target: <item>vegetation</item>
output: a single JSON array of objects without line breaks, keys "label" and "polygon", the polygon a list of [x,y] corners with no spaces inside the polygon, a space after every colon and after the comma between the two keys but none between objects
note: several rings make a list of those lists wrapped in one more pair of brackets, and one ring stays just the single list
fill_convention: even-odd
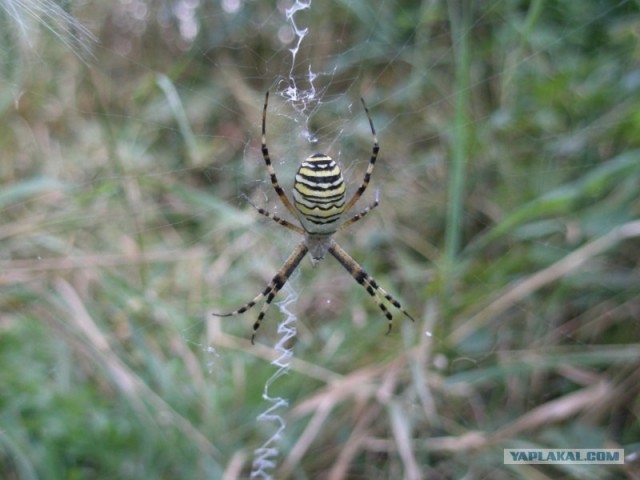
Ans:
[{"label": "vegetation", "polygon": [[[637,1],[529,2],[316,1],[287,20],[283,2],[124,1],[71,3],[69,12],[42,0],[0,2],[1,53],[0,134],[0,475],[3,479],[248,478],[260,446],[275,448],[262,470],[276,478],[637,478],[640,431],[640,82]],[[365,96],[379,134],[381,154],[362,208],[380,191],[381,206],[338,238],[345,248],[417,318],[414,325],[396,312],[393,332],[385,337],[386,321],[368,294],[331,258],[312,269],[307,261],[280,295],[296,318],[288,375],[275,378],[279,324],[287,315],[274,304],[251,347],[249,339],[258,307],[241,316],[218,319],[210,313],[235,309],[260,291],[300,240],[253,210],[243,195],[283,216],[260,156],[260,121],[265,90],[272,91],[266,136],[282,185],[290,186],[299,161],[319,149],[340,160],[352,190],[364,174],[371,147],[369,128],[358,99]],[[626,465],[503,465],[504,448],[625,448]],[[295,25],[307,31],[294,57]],[[279,415],[285,427],[271,444],[280,423],[263,412]]]}]

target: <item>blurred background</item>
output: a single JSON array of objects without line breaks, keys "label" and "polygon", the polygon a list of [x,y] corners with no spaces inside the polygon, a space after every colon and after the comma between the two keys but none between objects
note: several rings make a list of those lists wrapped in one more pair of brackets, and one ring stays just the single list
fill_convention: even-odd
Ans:
[{"label": "blurred background", "polygon": [[[640,269],[640,9],[637,1],[361,1],[123,0],[109,1],[1,0],[0,5],[0,383],[0,475],[3,479],[180,478],[351,478],[640,478]],[[332,257],[313,268],[306,259],[274,302],[252,346],[248,340],[260,305],[241,316],[220,319],[210,314],[237,309],[263,289],[301,239],[255,212],[245,197],[279,215],[288,216],[273,191],[260,152],[260,125],[265,91],[271,91],[266,137],[281,184],[289,193],[299,161],[320,150],[341,164],[351,194],[362,180],[373,141],[359,98],[366,99],[382,146],[371,185],[357,206],[364,209],[379,191],[381,206],[336,238],[417,320],[413,324],[396,311],[392,334],[373,300]],[[626,465],[503,465],[504,448],[625,448]],[[285,320],[298,331],[283,355],[278,324]],[[278,357],[289,374],[276,377]]]}]

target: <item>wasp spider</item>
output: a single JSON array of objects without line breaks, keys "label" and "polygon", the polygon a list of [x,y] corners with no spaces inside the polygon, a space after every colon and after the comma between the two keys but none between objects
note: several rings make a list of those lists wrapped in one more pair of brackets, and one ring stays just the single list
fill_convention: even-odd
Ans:
[{"label": "wasp spider", "polygon": [[281,201],[294,218],[299,218],[299,226],[252,204],[260,214],[271,219],[280,225],[304,236],[304,240],[298,246],[263,291],[245,305],[232,312],[224,314],[214,313],[215,316],[225,317],[244,313],[262,299],[267,298],[253,326],[252,343],[271,302],[308,252],[311,257],[313,267],[329,253],[337,260],[368,293],[376,302],[388,321],[388,334],[392,327],[392,315],[380,298],[381,296],[413,321],[413,317],[383,288],[342,248],[333,239],[334,234],[360,220],[379,204],[377,196],[373,203],[344,222],[340,223],[343,214],[348,213],[367,188],[378,156],[379,146],[374,126],[364,99],[361,100],[370,125],[373,138],[373,148],[368,166],[361,184],[349,201],[345,202],[345,185],[340,168],[332,158],[322,153],[316,153],[303,161],[297,171],[293,191],[293,204],[289,199],[279,184],[266,143],[266,116],[269,92],[266,92],[262,118],[262,139],[261,150],[273,186]]}]

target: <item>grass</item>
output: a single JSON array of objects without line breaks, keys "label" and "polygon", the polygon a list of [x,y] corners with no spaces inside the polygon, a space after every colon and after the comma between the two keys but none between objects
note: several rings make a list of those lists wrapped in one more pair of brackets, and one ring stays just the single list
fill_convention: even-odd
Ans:
[{"label": "grass", "polygon": [[[297,25],[311,27],[298,52],[297,83],[306,88],[311,67],[320,102],[301,115],[278,94],[288,85],[291,53],[277,38],[286,24],[284,13],[264,2],[246,3],[235,13],[205,3],[179,17],[155,4],[138,2],[77,5],[72,12],[95,36],[71,28],[59,11],[43,25],[5,6],[0,21],[6,46],[1,55],[0,138],[0,478],[247,478],[257,449],[274,434],[277,424],[256,420],[269,406],[262,393],[275,370],[277,327],[284,314],[272,307],[252,347],[249,340],[256,312],[220,320],[209,313],[234,309],[260,291],[299,241],[253,212],[242,193],[261,205],[277,205],[258,151],[263,91],[271,90],[267,139],[282,185],[290,185],[298,160],[319,148],[340,160],[352,189],[366,168],[372,140],[357,98],[365,96],[380,138],[381,152],[367,201],[380,189],[381,207],[337,240],[418,319],[414,325],[397,315],[392,335],[385,336],[386,322],[366,292],[331,259],[312,269],[306,261],[290,281],[297,300],[287,308],[298,317],[289,373],[270,384],[269,393],[289,402],[277,411],[286,422],[270,472],[276,478],[639,478],[631,456],[624,466],[503,465],[503,448],[624,448],[629,456],[639,450],[638,367],[640,356],[638,251],[640,162],[635,27],[639,9],[630,2],[534,2],[528,9],[508,2],[446,4],[354,1],[315,3],[296,17]],[[184,37],[192,18],[200,28],[195,39]],[[307,126],[319,141],[311,146],[300,134]]]}]

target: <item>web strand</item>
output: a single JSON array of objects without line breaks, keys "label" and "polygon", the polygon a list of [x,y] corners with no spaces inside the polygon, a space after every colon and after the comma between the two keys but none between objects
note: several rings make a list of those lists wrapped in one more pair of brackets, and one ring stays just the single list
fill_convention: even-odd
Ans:
[{"label": "web strand", "polygon": [[279,340],[274,348],[280,355],[270,363],[278,368],[275,372],[265,383],[262,397],[269,403],[268,408],[257,416],[257,421],[262,422],[268,422],[276,425],[276,431],[270,438],[254,451],[254,460],[252,466],[251,478],[271,479],[272,477],[269,471],[276,467],[276,459],[279,453],[278,443],[286,426],[286,422],[278,411],[289,406],[289,402],[284,398],[270,395],[269,391],[274,382],[288,373],[290,366],[290,359],[294,353],[288,345],[289,341],[296,335],[295,323],[298,318],[287,308],[297,301],[298,295],[288,282],[283,289],[287,294],[286,300],[277,303],[285,319],[278,325]]}]

